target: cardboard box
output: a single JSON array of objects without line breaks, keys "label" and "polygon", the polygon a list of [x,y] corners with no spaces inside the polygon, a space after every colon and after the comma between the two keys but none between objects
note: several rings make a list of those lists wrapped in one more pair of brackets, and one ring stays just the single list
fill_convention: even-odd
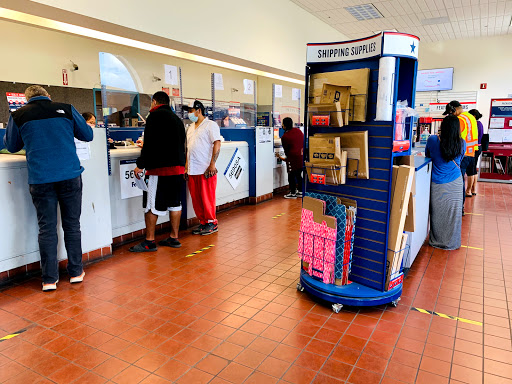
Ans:
[{"label": "cardboard box", "polygon": [[347,177],[354,178],[369,179],[368,133],[368,131],[361,131],[357,132],[327,133],[316,134],[312,137],[339,137],[341,141],[341,146],[342,150],[347,152]]},{"label": "cardboard box", "polygon": [[324,84],[328,84],[342,86],[351,86],[350,109],[349,121],[366,122],[368,93],[370,76],[370,68],[363,68],[361,69],[321,73],[313,74],[310,78],[310,86],[309,103],[321,103],[323,88]]},{"label": "cardboard box", "polygon": [[403,234],[408,207],[411,194],[411,190],[414,172],[416,170],[412,167],[403,165],[396,170],[396,180],[393,193],[392,192],[393,198],[391,202],[391,208],[388,237],[387,264],[387,282],[391,279],[392,267],[396,257],[400,257],[399,252],[402,248]]},{"label": "cardboard box", "polygon": [[[312,182],[321,184],[336,185],[345,184],[346,180],[347,164],[347,151],[341,151],[340,138],[336,137],[324,137],[326,138],[311,137],[309,140],[309,156],[310,162],[306,162],[305,164],[308,175],[308,179]],[[326,177],[313,177],[317,175]]]},{"label": "cardboard box", "polygon": [[310,125],[313,125],[313,116],[329,116],[330,120],[329,127],[343,127],[344,124],[342,107],[339,101],[335,103],[317,104],[309,104],[308,109],[309,121]]},{"label": "cardboard box", "polygon": [[404,229],[407,232],[414,232],[415,230],[415,212],[416,208],[415,199],[411,191],[411,196],[410,196],[408,208]]},{"label": "cardboard box", "polygon": [[343,116],[344,125],[349,125],[350,109],[350,94],[351,86],[341,86],[329,84],[323,84],[322,95],[320,99],[320,104],[340,103],[341,108]]},{"label": "cardboard box", "polygon": [[[407,165],[412,167],[415,168],[415,166],[414,155],[411,155],[407,156],[403,156],[395,158],[395,164],[398,165]],[[415,174],[414,177],[412,187],[412,192],[415,197],[416,194],[416,187]]]}]

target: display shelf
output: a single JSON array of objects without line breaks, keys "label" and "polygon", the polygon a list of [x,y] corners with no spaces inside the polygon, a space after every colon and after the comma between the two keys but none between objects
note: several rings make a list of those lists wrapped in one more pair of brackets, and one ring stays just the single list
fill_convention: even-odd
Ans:
[{"label": "display shelf", "polygon": [[[420,39],[412,35],[397,33],[382,33],[368,38],[348,42],[317,44],[308,44],[308,65],[306,69],[306,95],[311,96],[309,92],[310,76],[315,74],[369,68],[370,72],[366,118],[366,122],[352,122],[340,128],[310,126],[306,106],[305,115],[305,156],[308,161],[309,149],[309,137],[317,133],[334,133],[368,131],[368,147],[369,179],[355,178],[347,178],[346,184],[335,186],[313,184],[306,180],[306,191],[349,198],[357,201],[357,219],[353,252],[353,259],[349,278],[352,283],[345,286],[325,284],[316,280],[301,269],[299,288],[323,300],[333,303],[333,309],[336,313],[343,305],[360,306],[368,306],[392,303],[396,305],[402,291],[402,283],[387,292],[386,287],[387,255],[391,205],[392,182],[392,166],[395,158],[412,154],[412,131],[415,124],[410,117],[406,123],[406,134],[405,139],[409,141],[409,149],[399,152],[393,152],[393,144],[395,135],[397,102],[406,100],[408,105],[413,108],[415,104],[415,87],[417,67],[417,47]],[[376,121],[380,58],[384,56],[396,57],[391,95],[392,108],[391,121]],[[372,52],[369,47],[361,58],[351,56],[363,46],[374,47]],[[335,52],[343,52],[349,57],[323,58]]]}]

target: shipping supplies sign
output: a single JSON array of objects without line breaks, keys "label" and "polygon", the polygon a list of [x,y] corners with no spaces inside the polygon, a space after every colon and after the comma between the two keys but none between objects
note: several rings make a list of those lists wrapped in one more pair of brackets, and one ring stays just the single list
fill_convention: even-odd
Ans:
[{"label": "shipping supplies sign", "polygon": [[372,37],[347,42],[320,44],[308,44],[307,51],[307,63],[324,62],[335,62],[357,60],[380,56],[382,48],[382,35],[379,34]]},{"label": "shipping supplies sign", "polygon": [[228,180],[233,189],[236,189],[240,183],[246,167],[246,163],[237,147],[224,173],[225,176]]},{"label": "shipping supplies sign", "polygon": [[119,164],[120,174],[120,185],[121,199],[125,199],[140,196],[142,196],[143,192],[137,185],[134,170],[136,166],[136,162],[135,158],[130,160],[120,160],[120,166]]},{"label": "shipping supplies sign", "polygon": [[21,93],[13,93],[7,92],[6,94],[10,112],[13,112],[24,106],[27,102],[26,97],[25,99],[25,94]]}]

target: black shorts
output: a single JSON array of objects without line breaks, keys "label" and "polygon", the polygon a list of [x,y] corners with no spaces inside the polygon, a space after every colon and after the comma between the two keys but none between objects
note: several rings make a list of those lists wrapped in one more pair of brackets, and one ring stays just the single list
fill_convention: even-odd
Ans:
[{"label": "black shorts", "polygon": [[148,185],[148,192],[143,192],[143,207],[147,213],[149,211],[156,215],[165,215],[169,211],[180,211],[182,207],[181,204],[181,199],[184,180],[182,175],[175,175],[171,176],[147,176],[146,181]]},{"label": "black shorts", "polygon": [[473,176],[478,174],[477,166],[478,162],[478,159],[481,153],[480,149],[475,152],[475,155],[472,161],[468,167],[466,172],[468,176]]}]

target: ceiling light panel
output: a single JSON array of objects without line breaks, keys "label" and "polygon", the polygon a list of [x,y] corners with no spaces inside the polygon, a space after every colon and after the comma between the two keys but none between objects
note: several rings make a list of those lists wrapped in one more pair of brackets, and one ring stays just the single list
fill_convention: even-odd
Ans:
[{"label": "ceiling light panel", "polygon": [[358,5],[349,7],[345,7],[345,10],[353,16],[359,21],[369,20],[376,19],[384,17],[373,4],[369,3],[369,4]]}]

